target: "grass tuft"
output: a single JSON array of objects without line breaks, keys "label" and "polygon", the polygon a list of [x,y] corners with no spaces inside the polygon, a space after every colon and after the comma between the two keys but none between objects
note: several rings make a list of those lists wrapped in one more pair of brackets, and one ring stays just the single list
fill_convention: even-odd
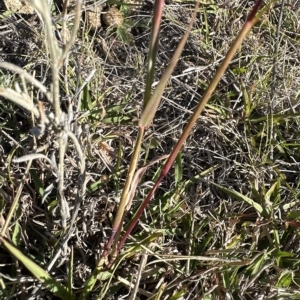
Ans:
[{"label": "grass tuft", "polygon": [[[300,224],[299,203],[299,115],[299,33],[300,1],[265,1],[258,21],[235,50],[231,46],[247,21],[253,22],[253,5],[248,1],[201,1],[193,26],[180,55],[172,58],[191,21],[195,2],[181,0],[165,1],[120,0],[116,1],[30,1],[35,10],[31,15],[7,9],[6,2],[0,4],[0,250],[0,298],[44,299],[56,297],[68,299],[299,299],[299,231]],[[120,20],[112,26],[103,23],[103,15],[110,10],[118,13]],[[220,81],[213,81],[216,73]],[[229,50],[233,58],[228,59]]]}]

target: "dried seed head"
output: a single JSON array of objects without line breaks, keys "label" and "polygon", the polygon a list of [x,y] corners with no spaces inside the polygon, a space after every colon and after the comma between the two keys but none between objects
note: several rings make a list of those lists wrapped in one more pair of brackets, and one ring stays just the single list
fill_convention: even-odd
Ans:
[{"label": "dried seed head", "polygon": [[24,14],[32,14],[34,13],[34,9],[32,5],[27,2],[23,0],[4,0],[4,2],[6,6],[7,9],[17,13]]},{"label": "dried seed head", "polygon": [[102,18],[105,25],[108,26],[112,26],[117,27],[121,25],[122,25],[123,21],[123,17],[121,13],[117,8],[113,7],[112,7],[105,13],[104,13]]},{"label": "dried seed head", "polygon": [[103,9],[103,7],[102,6],[98,6],[86,12],[86,16],[88,27],[94,30],[95,30],[101,27],[101,13]]}]

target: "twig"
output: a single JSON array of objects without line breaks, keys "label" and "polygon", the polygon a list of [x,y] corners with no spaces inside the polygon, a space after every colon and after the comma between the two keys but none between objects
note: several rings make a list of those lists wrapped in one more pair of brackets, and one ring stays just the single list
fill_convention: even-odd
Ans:
[{"label": "twig", "polygon": [[[73,27],[71,36],[69,41],[65,47],[58,62],[58,67],[61,67],[63,64],[74,42],[76,38],[80,23],[81,17],[81,12],[82,2],[81,0],[77,0],[76,2],[75,17],[74,27]],[[64,6],[63,15],[63,28],[64,32],[66,30],[65,26],[66,22],[65,23],[66,13],[66,7],[68,3],[68,1],[66,1]],[[65,35],[64,38],[65,40]]]}]

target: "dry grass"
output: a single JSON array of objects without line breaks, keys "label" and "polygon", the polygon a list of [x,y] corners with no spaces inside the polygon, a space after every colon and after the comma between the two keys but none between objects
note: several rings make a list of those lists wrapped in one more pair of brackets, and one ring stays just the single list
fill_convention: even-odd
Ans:
[{"label": "dry grass", "polygon": [[[283,20],[279,21],[281,2],[254,29],[246,40],[203,113],[176,162],[172,175],[168,176],[124,248],[124,257],[109,284],[103,279],[96,288],[90,299],[95,299],[108,287],[104,299],[298,299],[300,279],[298,268],[299,250],[299,238],[297,233],[299,214],[299,92],[300,88],[299,37],[300,0],[283,7]],[[76,218],[76,228],[63,247],[58,246],[66,237],[71,218],[67,218],[66,228],[62,226],[57,181],[52,163],[58,159],[57,131],[49,125],[40,137],[34,134],[42,129],[29,112],[1,97],[0,103],[1,145],[0,168],[1,222],[2,226],[21,183],[26,166],[24,162],[15,163],[14,159],[32,153],[41,153],[51,160],[39,159],[34,160],[23,186],[17,209],[9,228],[11,243],[46,270],[60,248],[60,253],[51,269],[51,276],[66,284],[71,251],[74,255],[73,266],[73,290],[79,291],[93,270],[100,253],[110,234],[112,221],[124,182],[127,168],[136,134],[136,123],[141,112],[152,9],[151,0],[143,6],[128,12],[129,5],[120,7],[126,19],[120,29],[101,27],[96,31],[90,30],[82,17],[76,41],[60,74],[61,108],[73,116],[71,130],[77,138],[86,158],[86,191]],[[167,87],[153,126],[148,130],[139,167],[154,158],[169,153],[196,105],[249,12],[250,1],[211,1],[201,7],[195,26],[176,69]],[[24,69],[49,88],[51,81],[50,63],[41,22],[37,15],[27,16],[6,13],[1,5],[0,61],[10,62]],[[188,24],[193,8],[192,2],[175,0],[166,6],[161,31],[155,82],[159,80]],[[1,248],[0,283],[2,289],[0,299],[44,299],[50,295],[7,251]],[[77,202],[80,158],[73,142],[69,141],[64,160],[63,195],[72,218]],[[147,170],[139,186],[124,224],[128,223],[156,178],[159,164]],[[13,72],[0,69],[0,86],[13,88],[17,83],[25,89],[20,77]],[[44,101],[43,94],[31,85],[27,85],[28,95],[36,100]],[[63,26],[58,19],[62,7],[53,6],[53,19],[57,21],[57,39]],[[244,195],[261,205],[264,211],[260,213],[245,200]],[[75,18],[70,16],[66,26],[71,28]],[[49,113],[50,106],[45,102],[45,113]],[[90,81],[78,92],[88,77]]]}]

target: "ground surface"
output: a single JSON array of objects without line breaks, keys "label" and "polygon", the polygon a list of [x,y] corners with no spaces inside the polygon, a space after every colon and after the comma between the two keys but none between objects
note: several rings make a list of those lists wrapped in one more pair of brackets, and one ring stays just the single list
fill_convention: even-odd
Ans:
[{"label": "ground surface", "polygon": [[[286,1],[282,10],[279,0],[269,13],[255,26],[227,71],[189,138],[174,168],[161,187],[140,221],[125,249],[149,237],[137,255],[122,260],[103,299],[129,299],[136,283],[139,289],[135,299],[299,299],[298,287],[300,283],[299,264],[299,180],[300,46],[300,16],[299,1]],[[66,284],[71,249],[74,250],[73,289],[79,291],[91,273],[109,235],[123,185],[137,132],[137,120],[141,114],[153,2],[147,1],[141,6],[117,5],[124,18],[122,25],[108,28],[103,26],[89,30],[87,23],[88,7],[83,13],[77,38],[61,71],[61,108],[67,112],[70,107],[73,112],[72,129],[78,138],[86,157],[86,189],[76,221],[76,230],[51,269],[51,276]],[[165,92],[153,125],[147,130],[139,165],[170,152],[247,16],[253,3],[249,1],[213,1],[207,1],[201,6],[194,28]],[[49,160],[35,159],[22,188],[18,208],[9,227],[12,242],[45,270],[57,252],[59,242],[64,236],[57,194],[57,178]],[[12,160],[30,153],[42,153],[53,162],[57,160],[58,146],[55,131],[48,127],[42,135],[35,135],[41,125],[26,110],[2,97],[0,103],[1,145],[0,168],[1,224],[5,221],[12,202],[16,195],[26,168],[26,163]],[[48,45],[39,16],[9,13],[0,1],[0,61],[10,62],[26,70],[49,89],[51,85],[51,74]],[[161,30],[155,80],[158,81],[185,31],[191,16],[193,5],[185,1],[172,0],[165,6]],[[45,299],[52,296],[47,290],[38,286],[26,269],[1,248],[0,253],[0,270],[2,295],[6,299]],[[72,217],[78,189],[78,158],[73,144],[69,142],[64,162],[64,196]],[[129,221],[154,182],[159,163],[148,169],[139,185],[130,210],[126,217],[125,224]],[[1,68],[0,73],[0,87],[26,89],[19,75]],[[59,4],[52,7],[55,34],[63,48],[65,32],[59,17],[63,7]],[[34,102],[46,100],[40,91],[28,84],[27,89]],[[90,299],[96,299],[106,281],[98,284]],[[70,6],[67,29],[72,29],[74,14]],[[89,82],[79,94],[79,88],[88,77]],[[45,113],[52,111],[51,106],[45,102]],[[259,213],[256,204],[264,209]],[[284,16],[280,22],[281,9]],[[15,280],[24,282],[16,285]]]}]

